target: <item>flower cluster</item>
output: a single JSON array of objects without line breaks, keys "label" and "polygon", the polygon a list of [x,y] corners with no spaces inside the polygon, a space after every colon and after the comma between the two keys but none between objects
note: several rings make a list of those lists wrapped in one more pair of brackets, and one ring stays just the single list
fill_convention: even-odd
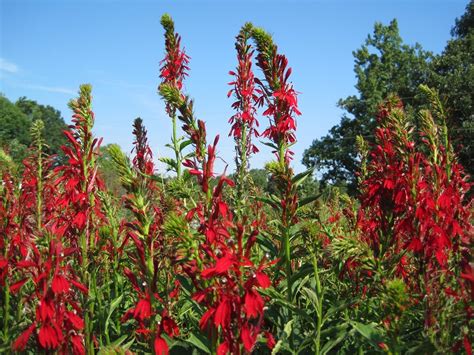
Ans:
[{"label": "flower cluster", "polygon": [[[160,76],[164,83],[168,84],[180,90],[182,89],[184,79],[187,75],[188,66],[190,58],[180,46],[181,38],[174,30],[174,23],[169,15],[164,15],[161,19],[161,23],[165,30],[165,40],[166,54],[165,58],[161,61]],[[167,104],[167,111],[170,112],[171,106]]]},{"label": "flower cluster", "polygon": [[[470,186],[466,181],[462,166],[452,159],[451,148],[448,142],[447,136],[443,136],[444,117],[437,117],[439,124],[434,120],[429,111],[422,111],[420,115],[422,122],[420,130],[421,144],[416,144],[401,101],[393,96],[381,109],[378,119],[380,127],[376,131],[376,144],[370,152],[366,174],[362,180],[361,208],[358,224],[366,243],[371,246],[374,256],[389,269],[394,268],[399,277],[403,278],[407,284],[426,296],[424,300],[425,308],[425,324],[428,328],[438,323],[435,307],[439,306],[439,294],[443,293],[457,302],[463,301],[467,307],[468,320],[471,313],[469,305],[473,288],[472,269],[469,263],[472,227],[470,223],[471,213],[463,198]],[[452,272],[453,268],[464,271],[457,275]]]},{"label": "flower cluster", "polygon": [[[251,47],[247,42],[251,35],[252,25],[248,23],[241,30],[239,34],[235,45],[237,53],[238,64],[235,72],[231,71],[228,73],[234,77],[234,81],[228,83],[234,87],[228,92],[228,97],[234,94],[236,101],[232,104],[232,108],[237,111],[229,120],[231,127],[230,135],[234,136],[237,144],[237,152],[239,157],[244,154],[247,158],[250,153],[258,153],[258,148],[251,143],[252,136],[259,137],[255,127],[259,125],[256,115],[256,109],[255,104],[258,98],[257,94],[262,92],[255,87],[255,78],[252,69],[252,57],[254,52]],[[243,145],[238,143],[242,141]]]},{"label": "flower cluster", "polygon": [[284,55],[277,53],[277,47],[273,42],[270,36],[264,31],[260,29],[254,29],[253,34],[259,52],[257,56],[257,64],[262,70],[265,76],[267,85],[257,79],[257,83],[261,86],[261,95],[258,99],[259,106],[266,104],[266,109],[262,115],[270,117],[270,125],[261,135],[267,137],[276,144],[279,149],[277,153],[279,160],[285,159],[288,163],[291,158],[292,152],[287,148],[296,141],[295,135],[296,125],[295,116],[302,115],[298,109],[297,98],[297,93],[294,89],[292,83],[288,81],[292,71],[288,66],[288,60]]}]

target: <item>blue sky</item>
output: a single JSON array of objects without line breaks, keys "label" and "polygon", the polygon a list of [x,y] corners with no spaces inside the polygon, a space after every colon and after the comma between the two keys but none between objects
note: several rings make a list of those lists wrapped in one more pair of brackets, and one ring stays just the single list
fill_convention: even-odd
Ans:
[{"label": "blue sky", "polygon": [[[379,0],[305,0],[241,1],[221,0],[209,1],[193,0],[185,1],[47,0],[0,0],[0,91],[11,100],[24,96],[59,109],[67,122],[71,118],[67,103],[75,94],[79,84],[92,83],[96,118],[95,134],[104,137],[104,143],[118,143],[128,152],[132,146],[131,123],[137,115],[144,119],[155,156],[170,155],[164,145],[169,141],[171,127],[157,92],[159,62],[164,53],[163,34],[159,21],[162,13],[168,13],[174,18],[176,30],[182,35],[185,48],[191,59],[191,71],[185,87],[188,93],[194,98],[197,117],[206,120],[210,137],[220,133],[219,154],[229,165],[233,165],[233,141],[228,136],[231,99],[227,99],[229,71],[235,67],[234,38],[243,22],[249,21],[271,32],[282,53],[286,54],[293,69],[293,82],[296,90],[300,92],[299,101],[302,114],[298,121],[298,142],[294,148],[296,170],[302,170],[301,159],[303,152],[314,139],[326,134],[331,127],[339,122],[342,111],[335,106],[339,99],[355,93],[352,51],[359,48],[377,21],[387,24],[392,18],[397,18],[402,38],[409,44],[420,43],[424,49],[440,53],[450,37],[450,30],[456,18],[463,14],[467,0],[403,0],[399,1]],[[252,161],[252,167],[261,167],[272,158],[271,153],[264,148]]]}]

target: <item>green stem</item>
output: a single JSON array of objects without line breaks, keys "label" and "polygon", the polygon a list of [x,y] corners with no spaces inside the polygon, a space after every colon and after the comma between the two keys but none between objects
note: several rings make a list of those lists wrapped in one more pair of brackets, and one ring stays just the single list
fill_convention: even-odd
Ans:
[{"label": "green stem", "polygon": [[4,289],[5,295],[4,300],[5,298],[4,315],[4,329],[3,333],[4,339],[4,343],[7,343],[9,338],[8,334],[9,326],[10,298],[10,291],[9,287],[8,282],[7,282]]},{"label": "green stem", "polygon": [[40,143],[38,146],[38,158],[37,165],[38,163],[37,174],[37,181],[36,204],[36,210],[37,224],[37,228],[40,230],[42,227],[42,199],[43,181],[42,150],[42,146]]},{"label": "green stem", "polygon": [[279,144],[279,150],[278,155],[279,153],[279,163],[282,168],[285,167],[287,168],[285,164],[285,152],[286,148],[284,143],[282,139]]},{"label": "green stem", "polygon": [[315,256],[313,252],[313,263],[315,279],[316,286],[317,300],[317,323],[315,345],[316,350],[315,351],[315,355],[320,355],[321,334],[322,322],[323,298],[323,294],[320,280],[319,276],[318,263],[316,255]]},{"label": "green stem", "polygon": [[284,246],[286,266],[287,289],[287,298],[288,302],[292,303],[292,282],[291,275],[292,277],[291,258],[291,254],[290,237],[288,228],[286,227],[284,231]]},{"label": "green stem", "polygon": [[174,111],[171,117],[172,119],[172,129],[173,127],[172,136],[172,140],[175,154],[176,166],[176,170],[177,178],[180,179],[181,177],[181,156],[180,149],[178,144],[179,142],[177,136],[177,128],[176,115]]},{"label": "green stem", "polygon": [[244,124],[242,128],[242,133],[240,143],[240,161],[238,167],[237,195],[237,203],[240,204],[243,197],[244,190],[244,184],[247,167],[247,153],[248,149],[247,144],[247,126]]},{"label": "green stem", "polygon": [[[284,233],[284,244],[285,262],[286,270],[287,292],[287,303],[292,304],[293,297],[292,290],[292,275],[291,260],[291,256],[290,237],[289,228],[285,226]],[[289,338],[290,348],[293,349],[294,347],[293,331],[292,331]],[[288,316],[288,321],[293,318],[293,313],[290,308]]]}]

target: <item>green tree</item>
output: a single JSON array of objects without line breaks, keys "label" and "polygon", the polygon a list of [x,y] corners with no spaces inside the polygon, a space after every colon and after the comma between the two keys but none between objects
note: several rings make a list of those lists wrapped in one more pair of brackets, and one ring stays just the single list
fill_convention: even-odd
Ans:
[{"label": "green tree", "polygon": [[64,144],[66,140],[63,132],[67,127],[59,111],[50,106],[44,106],[32,100],[22,97],[14,104],[4,96],[0,94],[0,147],[11,157],[13,162],[20,166],[21,161],[26,157],[28,148],[31,143],[30,129],[33,122],[40,119],[45,123],[45,130],[49,133],[45,136],[46,152],[49,154],[57,154],[61,157],[62,153],[60,147]]},{"label": "green tree", "polygon": [[28,147],[31,139],[29,133],[31,122],[25,114],[14,104],[1,94],[0,99],[0,147],[11,157],[13,161],[17,163],[26,157]]},{"label": "green tree", "polygon": [[44,122],[45,130],[49,134],[45,135],[45,142],[47,146],[47,153],[52,154],[61,154],[61,146],[67,142],[63,132],[67,127],[61,115],[60,111],[48,105],[42,105],[37,103],[36,101],[30,100],[25,97],[20,97],[15,104],[29,119],[32,122],[40,119]]},{"label": "green tree", "polygon": [[430,63],[432,59],[432,54],[423,50],[419,43],[412,46],[404,44],[400,36],[397,21],[393,19],[387,27],[379,22],[375,24],[373,35],[369,35],[362,47],[353,53],[355,60],[354,70],[356,75],[358,95],[353,95],[339,101],[338,105],[346,111],[339,124],[333,127],[326,136],[313,141],[312,145],[305,151],[302,163],[308,167],[316,167],[322,174],[322,184],[331,183],[338,185],[348,185],[349,191],[353,191],[356,185],[356,174],[359,164],[356,146],[356,135],[362,135],[369,141],[373,141],[372,133],[375,125],[375,119],[378,106],[389,94],[396,93],[401,96],[408,110],[417,105],[416,93],[419,85],[426,82],[430,74]]},{"label": "green tree", "polygon": [[470,1],[463,16],[457,19],[451,33],[453,37],[447,44],[443,52],[433,60],[433,74],[430,85],[438,90],[447,110],[448,120],[447,121],[454,147],[459,149],[459,159],[470,175],[474,177],[474,1]]}]

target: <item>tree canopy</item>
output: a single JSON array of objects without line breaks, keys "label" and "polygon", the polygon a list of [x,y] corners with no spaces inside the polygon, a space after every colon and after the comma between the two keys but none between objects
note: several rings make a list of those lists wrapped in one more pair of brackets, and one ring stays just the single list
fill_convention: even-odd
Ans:
[{"label": "tree canopy", "polygon": [[46,152],[50,154],[61,154],[61,147],[65,142],[65,138],[63,132],[67,127],[59,111],[50,106],[39,104],[35,101],[22,97],[14,103],[4,96],[0,96],[0,147],[11,156],[12,160],[16,163],[20,162],[26,156],[28,147],[31,143],[30,130],[33,122],[41,118],[45,125],[45,129],[48,133],[45,137],[45,142],[47,146]]},{"label": "tree canopy", "polygon": [[396,94],[401,98],[408,113],[413,112],[423,105],[423,99],[417,96],[419,84],[426,84],[438,91],[448,110],[448,125],[454,145],[460,152],[460,159],[468,172],[473,175],[473,135],[474,71],[473,1],[471,1],[464,15],[457,20],[452,32],[454,38],[449,41],[443,53],[436,56],[424,50],[420,44],[410,45],[404,44],[399,32],[397,21],[393,20],[386,26],[380,23],[375,24],[373,34],[368,36],[362,47],[353,52],[355,61],[354,70],[357,79],[356,88],[359,93],[340,100],[337,104],[346,111],[343,115],[339,124],[331,128],[326,136],[314,140],[311,146],[304,152],[303,163],[308,167],[316,167],[322,174],[322,184],[329,183],[340,185],[348,185],[349,190],[355,191],[357,167],[359,162],[356,145],[356,137],[361,134],[369,143],[374,141],[370,133],[374,130],[377,107],[390,94]]}]

